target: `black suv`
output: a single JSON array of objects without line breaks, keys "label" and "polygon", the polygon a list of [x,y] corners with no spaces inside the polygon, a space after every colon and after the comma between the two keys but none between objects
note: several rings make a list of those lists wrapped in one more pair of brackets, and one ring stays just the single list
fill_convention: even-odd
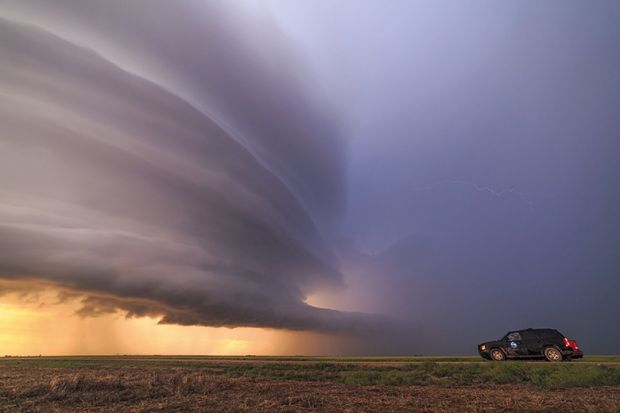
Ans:
[{"label": "black suv", "polygon": [[576,341],[568,339],[555,329],[530,329],[514,331],[507,333],[504,337],[499,340],[486,342],[478,345],[478,350],[481,357],[495,361],[502,361],[508,358],[512,359],[521,358],[544,358],[549,361],[556,361],[569,360],[573,358],[581,358],[583,354]]}]

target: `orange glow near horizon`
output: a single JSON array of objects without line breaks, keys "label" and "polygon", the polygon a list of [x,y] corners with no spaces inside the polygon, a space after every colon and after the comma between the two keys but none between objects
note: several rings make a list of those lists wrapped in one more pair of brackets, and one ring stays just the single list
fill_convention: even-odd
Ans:
[{"label": "orange glow near horizon", "polygon": [[95,355],[118,354],[148,355],[157,354],[216,355],[233,355],[310,354],[327,351],[325,336],[313,333],[284,331],[262,328],[237,328],[167,325],[157,325],[158,319],[146,317],[138,318],[126,318],[122,313],[108,314],[96,317],[81,317],[75,313],[80,307],[80,296],[59,302],[57,290],[46,289],[32,294],[12,293],[0,295],[0,355]]}]

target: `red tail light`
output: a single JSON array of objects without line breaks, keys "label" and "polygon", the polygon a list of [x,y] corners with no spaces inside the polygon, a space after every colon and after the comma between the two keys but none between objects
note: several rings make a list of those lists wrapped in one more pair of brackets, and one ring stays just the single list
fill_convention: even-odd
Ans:
[{"label": "red tail light", "polygon": [[578,350],[579,347],[578,346],[576,341],[574,340],[569,340],[568,338],[564,338],[563,340],[564,342],[564,346],[568,348],[570,348],[574,350]]}]

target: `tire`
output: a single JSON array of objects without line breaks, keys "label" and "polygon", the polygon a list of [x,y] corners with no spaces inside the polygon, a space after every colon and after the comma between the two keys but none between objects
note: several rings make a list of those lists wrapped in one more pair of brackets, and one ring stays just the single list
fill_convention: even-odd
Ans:
[{"label": "tire", "polygon": [[544,355],[546,360],[550,362],[561,362],[563,357],[562,358],[562,354],[559,349],[553,346],[549,346],[551,347],[546,347],[544,350]]},{"label": "tire", "polygon": [[492,361],[505,361],[506,359],[505,353],[500,349],[496,348],[494,348],[490,350],[489,354],[491,358]]}]

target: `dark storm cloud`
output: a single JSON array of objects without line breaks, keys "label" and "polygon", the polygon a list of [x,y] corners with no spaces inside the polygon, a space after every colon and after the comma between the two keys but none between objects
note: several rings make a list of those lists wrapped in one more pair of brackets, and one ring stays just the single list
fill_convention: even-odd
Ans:
[{"label": "dark storm cloud", "polygon": [[[136,54],[151,54],[175,65],[170,69],[198,96],[222,106],[221,113],[234,112],[235,130],[252,129],[253,133],[239,143],[202,112],[169,89],[174,82],[158,84],[119,66],[122,59],[114,63],[84,37],[68,38],[54,31],[53,22],[67,17],[50,12],[48,16],[19,15],[20,2],[7,7],[9,17],[0,19],[0,125],[0,275],[7,279],[40,279],[87,295],[81,314],[94,315],[120,309],[131,315],[162,315],[162,323],[267,327],[332,331],[363,329],[371,317],[315,308],[304,303],[305,296],[318,288],[343,286],[338,264],[315,225],[338,213],[343,161],[337,123],[331,121],[296,77],[275,70],[287,66],[288,52],[275,46],[271,56],[279,60],[274,68],[264,62],[226,26],[226,13],[214,4],[200,20],[194,17],[197,7],[167,9],[169,3],[122,6],[120,1],[97,4],[92,11],[79,2],[64,5],[92,22],[92,31],[110,33],[118,48],[137,47]],[[173,31],[161,25],[175,22]]]},{"label": "dark storm cloud", "polygon": [[[509,329],[549,326],[582,340],[591,352],[618,353],[619,331],[609,328],[620,313],[620,302],[614,297],[620,286],[620,261],[616,252],[620,241],[619,201],[620,151],[620,45],[620,8],[618,2],[480,2],[401,2],[389,8],[362,1],[368,24],[391,20],[385,42],[369,34],[365,43],[347,33],[357,33],[354,20],[344,30],[335,24],[329,35],[346,44],[364,44],[363,53],[374,58],[356,74],[364,86],[358,98],[359,140],[351,146],[349,206],[345,231],[353,242],[372,257],[358,256],[348,261],[365,260],[357,276],[372,295],[382,297],[374,308],[423,326],[428,345],[420,351],[458,353],[475,351],[475,345],[487,337],[499,337]],[[394,42],[408,33],[407,42]]]},{"label": "dark storm cloud", "polygon": [[620,239],[619,199],[620,101],[620,4],[615,1],[425,1],[421,0],[313,2],[272,0],[290,32],[307,47],[329,88],[338,96],[354,129],[349,147],[347,206],[341,235],[352,244],[340,248],[349,287],[345,300],[335,293],[333,302],[364,302],[367,309],[387,313],[403,319],[402,341],[418,352],[471,353],[486,337],[498,337],[511,328],[552,326],[581,341],[589,352],[618,353],[620,332],[612,327],[620,311],[616,292],[619,288],[620,261],[616,252]]},{"label": "dark storm cloud", "polygon": [[313,214],[319,225],[330,222],[340,214],[344,184],[344,147],[337,115],[329,110],[329,102],[319,92],[318,82],[287,40],[268,17],[259,14],[251,15],[239,4],[222,1],[185,0],[180,4],[161,1],[140,0],[131,2],[115,1],[87,4],[78,0],[65,0],[55,4],[36,0],[31,2],[9,1],[4,4],[5,14],[17,20],[32,23],[81,46],[94,50],[121,67],[153,81],[196,106],[219,124],[225,126],[267,167],[278,175]]},{"label": "dark storm cloud", "polygon": [[[520,327],[554,327],[579,340],[588,351],[618,353],[620,330],[609,331],[618,314],[620,220],[619,151],[620,121],[620,5],[614,1],[467,1],[363,0],[332,2],[273,0],[262,2],[166,1],[1,1],[0,64],[0,269],[4,278],[58,283],[70,294],[84,294],[82,315],[95,315],[122,309],[130,316],[159,315],[168,323],[356,331],[379,322],[375,317],[315,308],[303,302],[313,292],[332,307],[386,313],[403,321],[370,339],[348,344],[351,353],[470,353],[478,342]],[[268,3],[283,32],[260,12]]]}]

